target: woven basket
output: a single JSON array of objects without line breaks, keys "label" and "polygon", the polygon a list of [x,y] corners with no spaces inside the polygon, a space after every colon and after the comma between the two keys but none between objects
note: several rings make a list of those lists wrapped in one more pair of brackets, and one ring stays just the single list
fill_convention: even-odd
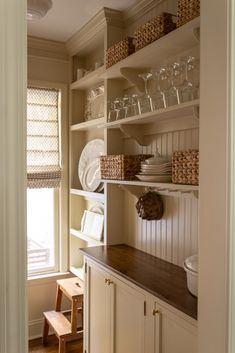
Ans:
[{"label": "woven basket", "polygon": [[131,37],[127,37],[115,44],[106,50],[106,68],[108,68],[120,61],[124,59],[128,56],[132,54],[135,50],[135,48],[133,42],[133,38]]},{"label": "woven basket", "polygon": [[199,181],[199,151],[197,150],[188,150],[186,151],[178,151],[173,153],[172,160],[172,182],[177,184],[181,184],[198,185]]},{"label": "woven basket", "polygon": [[140,197],[139,198],[136,204],[136,207],[138,215],[143,219],[150,221],[151,220],[160,220],[162,217],[164,212],[164,208],[162,198],[155,192],[150,191],[146,193]]},{"label": "woven basket", "polygon": [[105,156],[101,156],[100,159],[101,178],[104,179],[130,180],[136,179],[136,174],[140,173],[141,167],[141,162],[148,158],[152,157],[152,155],[109,155]]},{"label": "woven basket", "polygon": [[135,46],[136,50],[138,50],[142,48],[156,40],[165,35],[176,28],[176,24],[172,21],[172,16],[174,15],[167,13],[163,13],[160,15],[155,17],[141,26],[136,30],[134,35],[135,41]]},{"label": "woven basket", "polygon": [[192,20],[200,15],[200,0],[178,0],[177,15],[177,28]]}]

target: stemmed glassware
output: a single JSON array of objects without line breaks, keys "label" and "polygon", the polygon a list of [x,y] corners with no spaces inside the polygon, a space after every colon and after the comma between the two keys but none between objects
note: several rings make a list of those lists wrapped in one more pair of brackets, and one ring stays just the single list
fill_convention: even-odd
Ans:
[{"label": "stemmed glassware", "polygon": [[160,86],[160,70],[157,70],[155,73],[157,83],[156,86],[156,90],[153,95],[153,102],[154,110],[165,108],[166,108],[166,101],[164,93],[161,91]]},{"label": "stemmed glassware", "polygon": [[199,98],[199,82],[200,70],[199,59],[194,58],[196,57],[189,56],[187,60],[186,72],[187,80],[191,85],[193,99],[195,99]]},{"label": "stemmed glassware", "polygon": [[[181,57],[166,65],[163,65],[156,70],[152,70],[152,72],[142,73],[138,75],[144,82],[144,93],[140,95],[134,94],[127,94],[122,97],[116,97],[113,101],[108,103],[108,122],[130,117],[165,108],[199,98],[199,59],[197,59],[193,56],[188,56],[186,57]],[[149,80],[153,78],[153,74],[156,80],[155,91],[151,94],[148,86]]]},{"label": "stemmed glassware", "polygon": [[148,72],[149,73],[142,73],[138,75],[138,76],[144,80],[144,94],[139,97],[139,110],[141,114],[153,111],[153,103],[151,95],[149,94],[148,87],[148,81],[151,77],[152,79],[152,73]]}]

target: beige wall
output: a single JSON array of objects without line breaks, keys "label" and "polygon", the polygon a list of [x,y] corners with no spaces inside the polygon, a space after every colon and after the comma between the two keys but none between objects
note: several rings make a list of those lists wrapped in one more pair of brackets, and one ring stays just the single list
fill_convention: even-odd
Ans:
[{"label": "beige wall", "polygon": [[227,89],[229,80],[228,73],[228,8],[229,1],[213,0],[201,1],[201,71],[200,132],[200,172],[199,205],[199,274],[199,308],[198,317],[199,339],[199,353],[227,353],[227,324],[228,272],[228,255],[227,208],[228,166],[227,162],[228,152],[228,124],[229,120],[228,109],[228,93]]},{"label": "beige wall", "polygon": [[[46,41],[39,39],[29,38],[28,43],[28,79],[35,82],[40,81],[40,82],[45,81],[55,83],[59,83],[68,84],[69,80],[69,63],[64,45],[61,43]],[[61,275],[59,276],[53,276],[46,278],[28,280],[28,299],[29,327],[29,339],[41,336],[42,334],[43,318],[43,312],[49,310],[53,310],[55,306],[56,280],[66,277],[66,275]],[[64,300],[64,308],[69,308],[69,304],[68,301]]]},{"label": "beige wall", "polygon": [[69,66],[68,62],[56,59],[50,59],[52,58],[33,56],[29,55],[28,58],[28,79],[33,80],[48,81],[60,83],[68,83],[69,81]]}]

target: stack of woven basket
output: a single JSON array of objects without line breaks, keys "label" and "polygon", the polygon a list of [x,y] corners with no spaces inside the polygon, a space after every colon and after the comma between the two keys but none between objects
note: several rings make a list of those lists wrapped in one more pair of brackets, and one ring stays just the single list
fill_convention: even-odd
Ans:
[{"label": "stack of woven basket", "polygon": [[172,160],[172,179],[173,183],[182,184],[198,185],[199,179],[199,151],[197,150],[188,150],[186,151],[177,151],[173,153]]},{"label": "stack of woven basket", "polygon": [[177,17],[177,27],[179,27],[197,17],[200,15],[200,0],[178,0]]},{"label": "stack of woven basket", "polygon": [[141,168],[141,162],[148,158],[153,156],[149,154],[144,155],[140,154],[141,155],[111,155],[101,156],[100,159],[101,178],[104,179],[130,180],[136,179],[136,174],[138,174]]},{"label": "stack of woven basket", "polygon": [[106,54],[106,68],[108,68],[118,62],[124,59],[128,56],[132,54],[135,50],[135,48],[132,37],[127,37],[107,49]]},{"label": "stack of woven basket", "polygon": [[176,28],[176,24],[172,21],[172,14],[164,12],[160,15],[153,18],[137,29],[134,34],[135,42],[135,46],[136,50],[138,50],[144,47],[149,44],[165,35]]}]

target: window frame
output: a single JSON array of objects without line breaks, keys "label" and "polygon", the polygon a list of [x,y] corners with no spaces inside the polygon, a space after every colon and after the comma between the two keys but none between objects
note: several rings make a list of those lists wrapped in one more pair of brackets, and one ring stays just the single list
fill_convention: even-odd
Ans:
[{"label": "window frame", "polygon": [[37,270],[31,271],[28,274],[28,278],[32,279],[34,277],[50,275],[59,272],[64,273],[68,271],[69,258],[68,249],[69,251],[68,244],[69,244],[68,237],[68,187],[69,189],[68,180],[68,137],[69,139],[68,130],[68,88],[66,84],[57,83],[55,82],[32,80],[28,80],[28,87],[43,88],[47,89],[48,88],[60,90],[61,96],[61,110],[59,126],[60,128],[60,140],[61,162],[61,178],[60,187],[54,192],[55,200],[55,219],[54,217],[55,225],[55,265],[53,269]]}]

